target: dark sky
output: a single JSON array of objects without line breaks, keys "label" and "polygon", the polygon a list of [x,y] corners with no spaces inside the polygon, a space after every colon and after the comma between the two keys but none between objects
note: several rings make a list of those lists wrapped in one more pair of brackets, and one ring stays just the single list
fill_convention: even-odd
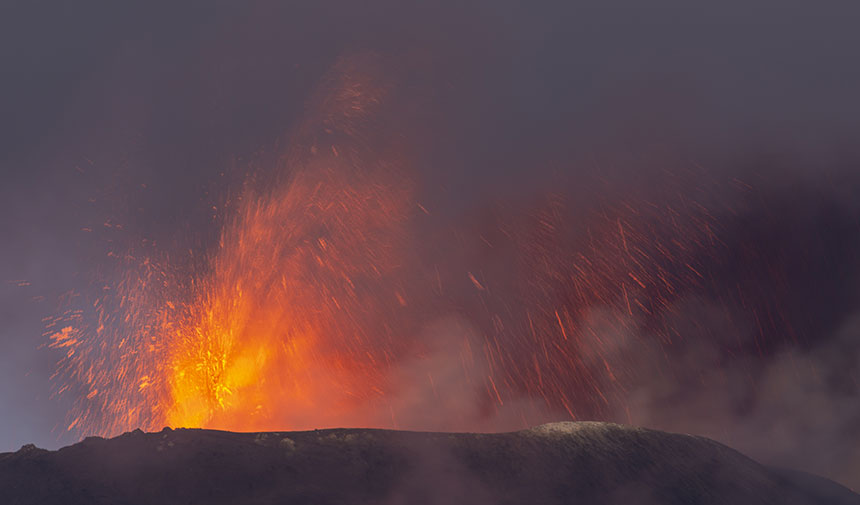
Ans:
[{"label": "dark sky", "polygon": [[[860,130],[860,67],[858,63],[860,8],[856,2],[755,1],[706,3],[613,1],[587,2],[434,1],[430,2],[49,2],[9,0],[0,5],[0,339],[0,452],[30,443],[52,448],[72,441],[62,428],[69,400],[51,398],[50,378],[58,354],[43,347],[44,318],[57,313],[62,293],[88,289],[90,274],[102,267],[107,249],[134,236],[189,247],[205,246],[213,235],[209,212],[255,162],[276,151],[299,121],[316,84],[340,56],[369,51],[380,55],[414,81],[426,128],[418,167],[421,195],[442,217],[467,213],[499,200],[525,200],[560,177],[568,184],[558,191],[575,195],[595,175],[608,181],[601,191],[610,196],[634,186],[658,185],[663,162],[699,167],[702,177],[751,180],[768,202],[728,225],[772,248],[802,248],[806,256],[788,256],[784,267],[799,274],[800,290],[784,303],[804,308],[808,330],[854,341],[858,337],[844,329],[856,309],[857,246],[860,242],[854,189],[860,188],[857,141]],[[677,422],[669,428],[694,432],[699,425]]]}]

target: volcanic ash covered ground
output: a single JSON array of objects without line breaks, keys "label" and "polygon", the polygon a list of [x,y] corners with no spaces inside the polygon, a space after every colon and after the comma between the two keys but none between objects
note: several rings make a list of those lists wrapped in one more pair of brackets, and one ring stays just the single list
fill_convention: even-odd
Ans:
[{"label": "volcanic ash covered ground", "polygon": [[562,504],[860,504],[860,496],[830,481],[811,475],[765,467],[729,448],[705,438],[591,422],[569,422],[544,425],[520,432],[495,434],[428,433],[367,429],[337,429],[294,432],[237,433],[195,429],[164,430],[156,433],[131,432],[112,439],[93,437],[55,452],[27,446],[14,453],[0,454],[0,496],[8,504],[306,504]]}]

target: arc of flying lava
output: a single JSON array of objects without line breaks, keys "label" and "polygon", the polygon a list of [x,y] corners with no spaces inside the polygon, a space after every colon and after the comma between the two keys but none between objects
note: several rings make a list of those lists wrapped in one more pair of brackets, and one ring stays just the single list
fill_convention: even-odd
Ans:
[{"label": "arc of flying lava", "polygon": [[[112,435],[138,428],[199,427],[246,431],[274,431],[343,426],[482,431],[510,430],[544,422],[581,417],[616,420],[620,409],[628,423],[627,394],[649,377],[684,373],[684,362],[676,366],[667,350],[686,337],[676,326],[684,302],[709,290],[717,295],[726,324],[703,336],[708,343],[726,338],[713,332],[742,334],[731,302],[739,286],[719,283],[721,263],[730,245],[722,240],[717,214],[731,212],[698,202],[696,195],[706,191],[675,176],[657,198],[633,197],[606,202],[598,198],[572,215],[563,199],[551,196],[523,212],[517,208],[468,222],[418,241],[412,234],[416,204],[402,135],[391,135],[395,88],[384,79],[379,58],[365,55],[340,60],[322,82],[278,167],[263,190],[249,185],[221,229],[219,241],[200,265],[185,265],[158,255],[125,254],[121,279],[93,301],[94,316],[79,308],[49,323],[50,346],[63,353],[55,378],[59,392],[76,399],[67,428],[87,434]],[[744,301],[768,310],[780,308],[769,298]],[[473,251],[503,251],[490,261]],[[742,342],[725,352],[744,352]],[[474,237],[473,248],[462,237]]]}]

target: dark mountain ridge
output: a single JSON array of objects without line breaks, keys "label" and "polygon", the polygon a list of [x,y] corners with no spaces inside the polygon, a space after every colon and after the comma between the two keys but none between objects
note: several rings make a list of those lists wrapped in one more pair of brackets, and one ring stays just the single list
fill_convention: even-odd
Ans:
[{"label": "dark mountain ridge", "polygon": [[494,434],[430,433],[366,429],[332,429],[297,432],[237,433],[195,429],[168,429],[156,433],[130,432],[112,439],[92,437],[54,452],[27,446],[16,452],[0,454],[0,495],[7,504],[258,504],[548,504],[577,503],[600,504],[860,504],[860,496],[837,484],[817,476],[766,467],[725,446],[705,438],[592,422],[553,423],[518,432]]}]

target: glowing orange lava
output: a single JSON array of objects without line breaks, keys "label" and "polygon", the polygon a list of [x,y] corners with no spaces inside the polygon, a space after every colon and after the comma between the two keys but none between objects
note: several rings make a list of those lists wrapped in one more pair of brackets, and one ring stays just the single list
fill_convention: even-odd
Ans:
[{"label": "glowing orange lava", "polygon": [[170,270],[169,263],[129,258],[126,279],[94,303],[100,318],[95,332],[85,329],[79,313],[67,314],[63,321],[73,323],[52,334],[52,347],[68,351],[59,371],[88,389],[72,424],[86,432],[110,434],[137,427],[153,429],[163,425],[251,430],[328,426],[341,422],[348,410],[352,424],[363,423],[358,407],[382,396],[389,345],[380,345],[387,336],[367,333],[392,330],[370,318],[393,317],[386,308],[407,303],[389,277],[403,259],[404,221],[413,207],[397,161],[375,153],[372,159],[353,138],[358,125],[375,109],[385,91],[371,76],[347,62],[334,70],[308,124],[295,134],[296,139],[282,160],[284,174],[265,190],[247,190],[222,232],[218,246],[197,274]]},{"label": "glowing orange lava", "polygon": [[[379,305],[370,298],[387,294],[378,282],[397,265],[394,258],[401,221],[405,213],[406,195],[402,189],[370,182],[333,168],[319,168],[293,179],[285,189],[268,196],[246,198],[237,217],[227,225],[209,274],[195,284],[189,308],[173,329],[169,353],[169,406],[165,410],[165,423],[174,426],[200,426],[251,429],[332,424],[357,399],[366,399],[382,387],[374,362],[382,357],[374,356],[362,333],[368,314],[375,314]],[[339,161],[331,157],[328,166],[337,166]]]}]

